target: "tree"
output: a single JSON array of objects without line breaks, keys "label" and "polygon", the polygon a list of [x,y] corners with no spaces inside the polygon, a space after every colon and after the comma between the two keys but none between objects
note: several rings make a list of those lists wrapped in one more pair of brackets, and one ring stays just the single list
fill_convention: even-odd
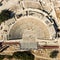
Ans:
[{"label": "tree", "polygon": [[3,60],[4,59],[4,55],[0,55],[0,60]]},{"label": "tree", "polygon": [[0,1],[0,6],[2,6],[2,3]]},{"label": "tree", "polygon": [[16,52],[13,54],[13,58],[14,57],[17,59],[28,60],[34,60],[34,55],[32,54],[30,53],[32,52],[26,51],[22,52]]},{"label": "tree", "polygon": [[51,52],[50,57],[52,58],[56,58],[58,53],[60,52],[57,50],[55,50]]},{"label": "tree", "polygon": [[15,14],[13,13],[14,12],[7,9],[3,10],[2,11],[0,14],[0,23],[6,20],[13,18]]}]

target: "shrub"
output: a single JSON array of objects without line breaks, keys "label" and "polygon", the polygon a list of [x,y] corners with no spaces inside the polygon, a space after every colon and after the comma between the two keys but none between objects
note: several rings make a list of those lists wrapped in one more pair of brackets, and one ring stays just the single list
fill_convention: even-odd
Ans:
[{"label": "shrub", "polygon": [[1,13],[0,14],[0,23],[6,20],[13,18],[15,14],[11,11],[6,9],[4,11],[3,9]]},{"label": "shrub", "polygon": [[56,58],[58,53],[60,52],[57,50],[55,50],[51,52],[50,57],[52,58]]},{"label": "shrub", "polygon": [[23,52],[16,52],[13,54],[13,58],[14,57],[17,59],[28,60],[34,60],[34,55],[31,54],[31,52],[25,52],[27,51]]}]

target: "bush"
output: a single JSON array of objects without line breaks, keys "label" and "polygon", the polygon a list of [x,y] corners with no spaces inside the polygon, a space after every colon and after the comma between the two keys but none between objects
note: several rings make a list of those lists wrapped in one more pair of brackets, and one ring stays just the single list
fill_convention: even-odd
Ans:
[{"label": "bush", "polygon": [[4,55],[0,55],[0,60],[3,60],[4,59]]},{"label": "bush", "polygon": [[12,55],[0,55],[0,60],[3,60],[5,58],[13,60],[11,59],[14,58],[20,60],[20,59],[23,60],[34,60],[34,55],[32,54],[30,53],[32,52],[26,51],[22,52],[16,52]]},{"label": "bush", "polygon": [[55,50],[51,52],[50,57],[52,58],[56,58],[58,53],[60,52],[57,50]]},{"label": "bush", "polygon": [[0,6],[2,6],[3,5],[0,1]]},{"label": "bush", "polygon": [[13,18],[15,14],[11,11],[6,9],[4,11],[3,9],[1,13],[0,14],[0,22],[2,22],[9,19]]},{"label": "bush", "polygon": [[31,52],[25,52],[27,51],[23,52],[16,52],[13,54],[13,58],[14,57],[17,59],[28,60],[34,60],[34,55],[31,54]]}]

